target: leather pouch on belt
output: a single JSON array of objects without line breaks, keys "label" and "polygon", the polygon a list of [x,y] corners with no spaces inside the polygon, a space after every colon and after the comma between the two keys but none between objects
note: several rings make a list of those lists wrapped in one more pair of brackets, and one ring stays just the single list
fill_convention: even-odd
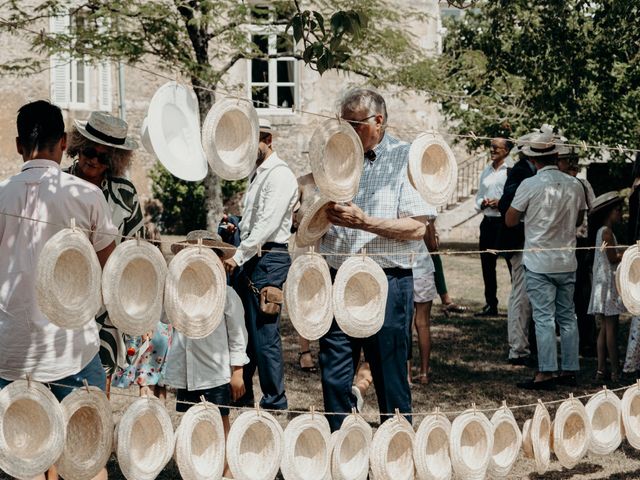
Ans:
[{"label": "leather pouch on belt", "polygon": [[283,302],[283,293],[281,289],[272,286],[268,286],[260,289],[260,311],[267,315],[278,315],[281,310],[281,306]]}]

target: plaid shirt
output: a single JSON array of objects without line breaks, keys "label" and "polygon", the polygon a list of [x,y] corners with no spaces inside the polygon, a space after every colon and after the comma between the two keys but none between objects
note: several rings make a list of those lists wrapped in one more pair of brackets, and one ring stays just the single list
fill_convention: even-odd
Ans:
[{"label": "plaid shirt", "polygon": [[[352,202],[362,209],[367,216],[380,218],[395,219],[408,217],[427,216],[430,211],[429,207],[409,182],[407,174],[408,153],[410,145],[385,133],[382,140],[374,149],[377,158],[372,162],[365,160],[358,191]],[[371,257],[383,268],[411,268],[411,253],[420,251],[423,240],[395,240],[382,237],[366,231],[333,225],[321,241],[319,250],[323,253],[357,254],[365,247],[367,254],[375,254]],[[346,257],[327,255],[327,262],[333,268],[338,269]],[[384,252],[391,252],[387,255],[376,255]]]}]

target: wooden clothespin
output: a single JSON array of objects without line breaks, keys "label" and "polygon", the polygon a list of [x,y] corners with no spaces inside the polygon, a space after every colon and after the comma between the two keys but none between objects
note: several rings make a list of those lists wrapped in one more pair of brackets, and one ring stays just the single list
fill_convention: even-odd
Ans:
[{"label": "wooden clothespin", "polygon": [[606,241],[603,241],[600,247],[601,252],[605,252],[608,244],[607,243]]},{"label": "wooden clothespin", "polygon": [[366,248],[362,248],[361,251],[362,258],[363,262],[365,261],[367,252]]},{"label": "wooden clothespin", "polygon": [[620,144],[617,145],[617,150],[618,150],[620,154],[624,154],[624,147]]},{"label": "wooden clothespin", "polygon": [[478,139],[475,133],[473,132],[475,131],[470,131],[469,134],[472,139],[472,140],[477,141]]},{"label": "wooden clothespin", "polygon": [[260,407],[259,402],[256,402],[254,405],[256,411],[258,416],[260,417],[262,416]]},{"label": "wooden clothespin", "polygon": [[476,404],[474,401],[472,404],[473,414],[476,415],[477,415],[477,409]]},{"label": "wooden clothespin", "polygon": [[602,387],[605,394],[605,397],[609,396],[608,395],[608,390],[606,385],[602,385],[604,386]]},{"label": "wooden clothespin", "polygon": [[587,144],[585,140],[582,140],[581,142],[581,146],[585,151],[585,153],[588,149],[588,148]]},{"label": "wooden clothespin", "polygon": [[136,240],[138,247],[140,244],[140,232],[138,232],[140,231],[136,232],[135,236],[135,240]]},{"label": "wooden clothespin", "polygon": [[76,221],[75,217],[71,217],[70,220],[70,227],[72,231],[75,231],[76,229]]},{"label": "wooden clothespin", "polygon": [[395,415],[397,420],[399,421],[401,420],[401,416],[398,408],[396,408],[395,411]]},{"label": "wooden clothespin", "polygon": [[203,241],[202,238],[198,238],[197,241],[198,251],[200,254],[203,245]]},{"label": "wooden clothespin", "polygon": [[310,407],[310,413],[313,421],[315,418],[315,407],[316,406],[312,405]]},{"label": "wooden clothespin", "polygon": [[316,246],[312,245],[310,246],[309,247],[309,253],[314,254],[315,254],[315,247]]},{"label": "wooden clothespin", "polygon": [[262,246],[261,244],[257,244],[257,256],[260,258],[262,255]]},{"label": "wooden clothespin", "polygon": [[340,125],[341,123],[342,125],[342,120],[340,116],[340,114],[336,113],[336,118]]},{"label": "wooden clothespin", "polygon": [[91,393],[90,391],[88,382],[86,378],[82,380],[82,382],[85,388],[87,393]]},{"label": "wooden clothespin", "polygon": [[31,388],[31,374],[29,373],[26,374],[26,379],[28,384],[28,388]]},{"label": "wooden clothespin", "polygon": [[415,252],[412,251],[410,255],[410,259],[409,264],[410,262],[410,268],[414,269],[413,268],[415,263]]}]

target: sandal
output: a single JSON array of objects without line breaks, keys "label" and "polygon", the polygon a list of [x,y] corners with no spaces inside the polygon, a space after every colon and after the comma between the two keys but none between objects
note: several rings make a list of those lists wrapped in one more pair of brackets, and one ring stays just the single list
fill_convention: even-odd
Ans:
[{"label": "sandal", "polygon": [[602,383],[606,381],[606,375],[604,371],[597,370],[594,380],[597,383]]},{"label": "sandal", "polygon": [[429,384],[430,381],[429,374],[425,373],[420,373],[420,374],[412,379],[415,383],[419,383],[421,385],[425,385]]},{"label": "sandal", "polygon": [[306,350],[308,351],[298,352],[298,365],[300,369],[304,372],[309,373],[315,373],[319,370],[315,364],[310,366],[303,366],[302,363],[302,357],[307,354],[311,356],[311,350]]}]

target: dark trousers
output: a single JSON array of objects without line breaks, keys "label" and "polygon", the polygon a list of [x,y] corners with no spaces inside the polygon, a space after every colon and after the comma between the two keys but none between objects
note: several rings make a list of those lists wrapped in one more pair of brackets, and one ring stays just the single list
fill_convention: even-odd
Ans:
[{"label": "dark trousers", "polygon": [[[334,320],[328,333],[320,339],[320,360],[324,405],[325,411],[350,413],[356,405],[356,400],[352,393],[352,387],[361,349],[370,365],[382,423],[387,417],[381,414],[393,414],[397,408],[411,423],[411,393],[407,380],[407,360],[409,345],[407,333],[413,314],[413,278],[411,270],[387,269],[388,293],[384,322],[381,329],[377,334],[363,339],[349,337],[342,331]],[[327,415],[332,432],[339,429],[345,417],[340,415]]]},{"label": "dark trousers", "polygon": [[[276,252],[272,250],[259,257],[255,256],[243,266],[235,281],[235,288],[241,298],[245,312],[245,322],[248,334],[247,354],[250,360],[243,370],[246,394],[237,402],[242,405],[252,405],[254,401],[253,384],[253,374],[258,370],[259,381],[263,396],[260,402],[261,407],[269,409],[286,409],[288,405],[284,385],[284,366],[279,325],[281,315],[273,316],[263,314],[259,308],[259,297],[250,286],[248,279],[258,291],[267,285],[281,288],[286,278],[291,262],[290,256],[286,253]],[[285,246],[280,246],[279,250],[287,251]],[[264,249],[270,248],[271,244],[265,244]]]},{"label": "dark trousers", "polygon": [[[578,267],[576,273],[576,282],[574,294],[575,313],[576,313],[579,335],[579,343],[580,353],[585,354],[595,354],[596,348],[597,330],[594,316],[587,313],[589,304],[592,282],[593,252],[588,250],[575,250]],[[577,247],[584,247],[589,245],[587,239],[577,238]]]},{"label": "dark trousers", "polygon": [[435,271],[434,272],[434,276],[435,284],[438,295],[443,295],[449,292],[448,291],[444,274],[441,256],[437,254],[431,255],[433,262]]},{"label": "dark trousers", "polygon": [[[498,303],[497,294],[497,289],[496,268],[498,255],[491,253],[480,253],[482,271],[484,283],[485,304],[493,308],[497,308]],[[479,250],[497,250],[500,245],[500,236],[502,228],[502,217],[492,217],[484,216],[480,226]],[[511,265],[509,260],[505,259],[510,272],[511,272]]]}]

